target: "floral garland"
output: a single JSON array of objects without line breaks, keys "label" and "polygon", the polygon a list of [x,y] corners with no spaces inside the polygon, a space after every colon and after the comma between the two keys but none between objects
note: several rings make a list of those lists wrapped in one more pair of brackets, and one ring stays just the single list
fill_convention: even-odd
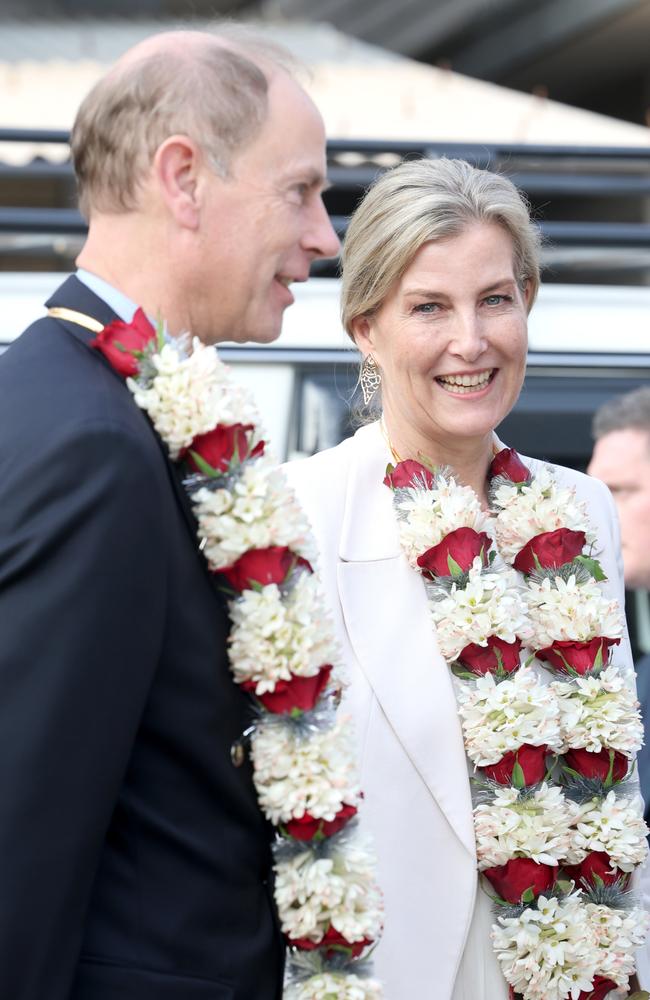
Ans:
[{"label": "floral garland", "polygon": [[93,343],[121,376],[167,447],[171,460],[181,464],[205,559],[226,593],[232,625],[228,646],[233,679],[254,698],[259,713],[250,738],[253,775],[261,810],[277,831],[274,855],[276,905],[289,949],[286,1000],[380,1000],[382,993],[365,955],[382,930],[382,897],[375,878],[374,859],[358,829],[356,815],[361,795],[357,780],[349,721],[336,713],[341,687],[337,669],[338,652],[313,565],[315,556],[311,531],[281,472],[267,455],[256,411],[244,389],[234,383],[215,350],[187,337],[171,338],[153,328],[140,309],[130,324],[115,321],[102,330]]},{"label": "floral garland", "polygon": [[384,483],[391,488],[402,546],[411,565],[422,575],[438,644],[453,673],[466,752],[474,768],[474,818],[478,865],[494,901],[497,918],[492,930],[493,947],[512,995],[528,1000],[601,1000],[611,991],[627,989],[634,970],[634,951],[643,944],[650,921],[627,888],[632,870],[645,861],[648,849],[640,799],[632,776],[634,754],[641,747],[643,733],[637,702],[625,669],[610,662],[623,630],[620,607],[602,593],[603,570],[590,553],[596,539],[582,503],[543,466],[535,478],[513,449],[501,450],[489,470],[489,512],[484,512],[474,491],[458,483],[451,472],[410,460],[388,466]]}]

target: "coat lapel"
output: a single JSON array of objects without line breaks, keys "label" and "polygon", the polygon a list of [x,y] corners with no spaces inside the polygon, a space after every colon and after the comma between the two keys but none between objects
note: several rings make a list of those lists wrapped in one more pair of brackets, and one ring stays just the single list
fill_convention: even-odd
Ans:
[{"label": "coat lapel", "polygon": [[363,429],[355,436],[339,553],[338,584],[346,626],[355,654],[394,732],[426,786],[471,857],[476,857],[472,809],[463,740],[450,671],[439,651],[429,619],[424,584],[402,554],[390,490],[381,484],[390,456],[378,424]]},{"label": "coat lapel", "polygon": [[[74,275],[70,275],[59,287],[45,304],[48,308],[54,306],[62,306],[82,312],[96,319],[105,325],[119,318],[109,305],[92,291]],[[183,486],[180,468],[170,461],[166,448],[144,411],[140,411],[151,428],[153,436],[165,459],[171,484],[191,537],[192,545],[198,550],[197,524],[186,492]],[[71,321],[56,319],[76,339],[89,348],[95,336],[92,332]],[[99,362],[105,365],[122,385],[126,393],[128,390],[121,375],[116,372],[105,357],[99,351],[93,350]],[[223,603],[223,598],[214,583],[214,579],[210,573],[210,579],[220,602]],[[206,566],[204,558],[200,556],[202,563]]]}]

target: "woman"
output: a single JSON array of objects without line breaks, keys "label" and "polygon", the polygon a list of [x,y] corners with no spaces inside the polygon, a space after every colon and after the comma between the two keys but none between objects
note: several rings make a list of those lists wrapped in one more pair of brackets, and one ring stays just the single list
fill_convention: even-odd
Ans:
[{"label": "woman", "polygon": [[[547,999],[572,995],[601,997],[626,979],[622,958],[614,977],[587,927],[586,898],[569,893],[553,927],[566,915],[575,943],[561,946],[566,968],[517,955],[517,934],[506,924],[494,947],[491,938],[494,917],[490,895],[517,906],[500,911],[514,919],[560,905],[552,897],[558,874],[595,883],[596,833],[576,844],[577,810],[600,816],[607,793],[629,774],[640,727],[634,712],[629,645],[614,602],[623,600],[616,521],[610,496],[602,484],[567,469],[552,469],[504,450],[493,431],[513,407],[521,388],[526,364],[527,318],[539,285],[538,235],[520,195],[508,180],[457,160],[407,162],[378,179],[351,219],[343,252],[342,322],[362,355],[361,381],[365,396],[381,397],[381,416],[334,449],[288,467],[289,475],[317,532],[325,582],[349,676],[347,704],[355,719],[365,793],[364,821],[375,840],[386,907],[385,933],[374,957],[389,1000],[508,1000],[508,978],[520,995]],[[628,727],[623,734],[613,724],[596,749],[561,725],[560,706],[572,705],[576,673],[594,673],[613,651],[624,683],[619,698]],[[642,857],[638,797],[633,789],[626,823],[635,846],[606,856],[601,880],[622,886]],[[547,828],[537,846],[524,839],[508,847],[508,824],[521,822],[520,786],[532,786],[527,802],[540,803]],[[521,503],[529,503],[537,488],[540,509],[532,512],[530,534],[565,546],[559,557],[517,552],[516,535],[522,531]],[[478,585],[503,594],[488,627],[465,626],[468,597]],[[541,636],[573,613],[566,605],[575,586],[584,607],[595,606],[595,621],[581,620],[581,635]],[[490,730],[494,711],[476,721],[487,700],[511,690],[515,718]],[[559,786],[583,767],[580,773],[600,789],[600,798],[578,804]],[[567,669],[565,637],[590,663]],[[499,787],[519,802],[494,813]],[[561,609],[549,611],[545,586],[565,598]],[[606,581],[587,560],[597,553]],[[527,667],[530,650],[542,658]]]}]

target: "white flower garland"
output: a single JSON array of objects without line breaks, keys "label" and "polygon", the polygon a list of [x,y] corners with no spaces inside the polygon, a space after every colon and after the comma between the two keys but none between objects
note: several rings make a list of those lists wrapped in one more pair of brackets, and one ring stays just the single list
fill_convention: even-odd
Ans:
[{"label": "white flower garland", "polygon": [[234,383],[215,349],[187,337],[172,340],[149,326],[140,309],[130,325],[117,321],[104,328],[93,343],[124,377],[137,405],[147,413],[173,461],[190,460],[185,484],[197,522],[197,533],[210,571],[222,574],[233,626],[228,645],[233,678],[258,698],[259,714],[251,740],[253,778],[262,811],[279,832],[275,847],[276,898],[281,924],[290,944],[285,996],[291,1000],[380,1000],[382,991],[362,954],[381,934],[383,915],[373,855],[356,830],[356,812],[360,797],[349,719],[337,714],[339,654],[313,566],[316,552],[309,527],[281,471],[265,453],[257,410],[245,391]]},{"label": "white flower garland", "polygon": [[[619,787],[607,770],[614,750],[630,760],[641,745],[643,730],[629,675],[607,661],[607,650],[623,633],[621,608],[602,593],[600,568],[590,556],[596,535],[573,489],[559,486],[546,465],[534,478],[515,453],[506,449],[497,456],[491,470],[489,515],[482,510],[474,492],[459,484],[451,473],[410,462],[388,467],[385,483],[390,486],[402,544],[409,564],[424,576],[430,615],[441,652],[453,670],[466,752],[476,771],[486,770],[479,780],[474,815],[478,867],[505,896],[493,932],[493,944],[507,983],[526,1000],[584,1000],[598,978],[625,988],[634,970],[633,953],[644,941],[649,919],[641,911],[625,909],[622,879],[646,858],[647,844],[640,799],[629,781]],[[585,777],[562,764],[557,755],[577,750],[597,755],[605,751],[606,762],[589,760]],[[590,873],[589,858],[609,856],[612,886],[598,896],[602,880]],[[488,558],[479,537],[473,543],[455,533],[469,527],[494,539]],[[513,645],[507,667],[495,639]],[[584,882],[571,872],[562,878],[562,869],[584,864]]]}]

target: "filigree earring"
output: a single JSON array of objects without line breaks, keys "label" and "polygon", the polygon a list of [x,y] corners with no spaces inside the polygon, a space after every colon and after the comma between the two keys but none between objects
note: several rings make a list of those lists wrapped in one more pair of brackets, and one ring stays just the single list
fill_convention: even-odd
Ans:
[{"label": "filigree earring", "polygon": [[361,367],[359,379],[363,397],[364,405],[368,405],[381,385],[381,373],[372,354],[368,354],[364,359]]}]

